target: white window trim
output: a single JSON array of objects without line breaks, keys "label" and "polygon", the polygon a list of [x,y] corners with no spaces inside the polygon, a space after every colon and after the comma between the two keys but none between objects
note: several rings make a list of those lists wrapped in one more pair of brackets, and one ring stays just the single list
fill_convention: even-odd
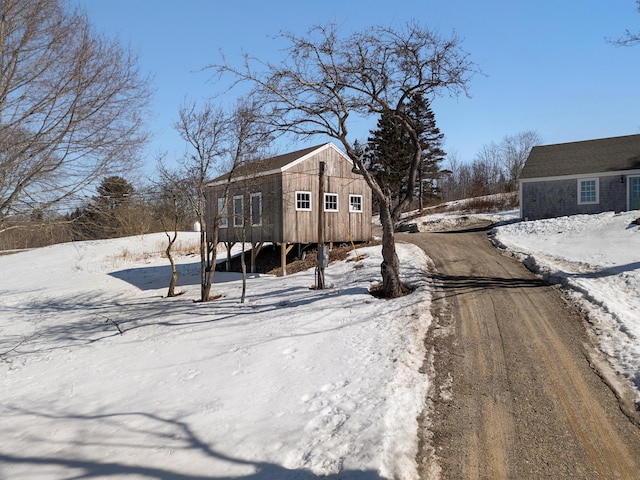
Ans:
[{"label": "white window trim", "polygon": [[[296,191],[295,194],[295,210],[298,211],[312,211],[312,196],[310,191]],[[303,194],[308,195],[309,201],[309,208],[299,208],[298,201],[298,196],[299,194]]]},{"label": "white window trim", "polygon": [[[363,207],[364,209],[363,202],[363,196],[361,195],[350,194],[349,197],[349,212],[356,213],[363,213]],[[352,202],[352,198],[359,198],[360,202],[359,203],[360,208],[356,210],[353,206]]]},{"label": "white window trim", "polygon": [[[262,226],[262,211],[263,213],[262,204],[262,196],[261,192],[258,192],[250,194],[250,218],[251,226]],[[253,198],[259,198],[259,210],[258,214],[259,214],[258,222],[255,222],[255,219],[253,217]]]},{"label": "white window trim", "polygon": [[217,200],[217,204],[219,219],[219,228],[228,228],[227,206],[224,197],[219,197]]},{"label": "white window trim", "polygon": [[[339,196],[337,193],[333,193],[329,192],[324,194],[324,199],[323,203],[324,203],[323,207],[325,212],[338,212],[339,210]],[[335,201],[336,207],[335,209],[331,209],[327,208],[327,200],[328,196],[335,197]]]},{"label": "white window trim", "polygon": [[[235,195],[233,198],[233,221],[234,227],[242,227],[244,224],[244,195]],[[236,211],[236,200],[241,200],[241,211],[239,212]]]},{"label": "white window trim", "polygon": [[[581,205],[599,204],[599,178],[587,178],[579,179],[577,183],[577,196],[578,204]],[[595,201],[582,201],[581,197],[582,189],[582,184],[585,182],[591,182],[595,182]]]}]

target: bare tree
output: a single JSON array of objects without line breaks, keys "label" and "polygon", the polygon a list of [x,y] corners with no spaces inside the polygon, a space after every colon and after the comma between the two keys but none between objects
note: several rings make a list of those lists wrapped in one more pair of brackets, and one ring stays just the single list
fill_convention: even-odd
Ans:
[{"label": "bare tree", "polygon": [[287,33],[281,35],[288,43],[282,63],[276,65],[246,55],[243,67],[236,68],[227,64],[214,66],[220,73],[231,72],[241,81],[249,81],[255,86],[253,93],[269,110],[269,117],[275,128],[283,132],[304,136],[323,135],[339,141],[354,164],[354,170],[363,175],[380,204],[380,216],[383,229],[382,261],[383,294],[387,297],[398,297],[405,291],[399,276],[399,261],[395,250],[394,226],[391,214],[391,201],[374,177],[365,167],[364,160],[356,151],[349,135],[349,127],[359,118],[376,118],[383,113],[396,119],[409,135],[416,149],[410,165],[406,194],[400,203],[407,204],[412,200],[422,153],[416,127],[406,109],[407,101],[414,95],[422,95],[428,98],[441,91],[448,91],[452,94],[466,93],[469,80],[476,68],[461,47],[461,41],[455,34],[446,39],[414,22],[397,31],[391,28],[375,27],[340,38],[335,25],[313,27],[305,37]]},{"label": "bare tree", "polygon": [[501,148],[493,142],[482,147],[475,157],[470,166],[471,170],[471,196],[477,196],[498,193],[504,189],[505,178],[501,168]]},{"label": "bare tree", "polygon": [[0,232],[7,227],[7,219],[12,216],[33,211],[35,207],[46,208],[73,195],[105,175],[115,175],[131,167],[146,137],[142,129],[141,114],[149,99],[148,80],[141,77],[136,65],[136,57],[122,48],[118,42],[105,39],[93,31],[86,16],[76,10],[70,12],[67,3],[60,0],[4,0],[0,8]]},{"label": "bare tree", "polygon": [[154,216],[159,222],[167,238],[165,253],[170,263],[171,273],[167,296],[172,297],[179,295],[175,290],[178,279],[178,272],[173,255],[173,247],[177,240],[180,227],[185,223],[185,204],[189,202],[189,193],[192,189],[189,178],[182,177],[180,172],[169,170],[164,162],[163,157],[159,157],[157,168],[159,179],[156,186],[159,190],[154,212]]},{"label": "bare tree", "polygon": [[[273,136],[269,123],[265,121],[265,117],[262,112],[262,106],[254,99],[240,98],[230,119],[230,136],[231,168],[226,187],[224,197],[228,198],[228,191],[235,172],[240,167],[244,182],[241,191],[244,197],[250,198],[251,179],[257,174],[256,169],[252,167],[252,162],[265,157],[264,153],[268,148]],[[245,303],[247,282],[247,273],[245,253],[245,245],[247,241],[247,226],[252,224],[250,202],[243,202],[242,221],[238,240],[242,243],[241,258],[242,284],[241,303]],[[217,245],[217,237],[213,239]]]},{"label": "bare tree", "polygon": [[505,170],[508,183],[508,189],[512,191],[518,189],[518,181],[522,170],[532,148],[542,143],[542,137],[538,132],[530,130],[520,132],[514,135],[508,135],[504,137],[500,145],[500,155],[502,159],[502,165]]},{"label": "bare tree", "polygon": [[214,169],[222,160],[227,150],[228,120],[224,110],[215,107],[211,102],[206,102],[200,108],[194,103],[184,104],[179,110],[179,118],[174,125],[175,129],[190,148],[189,152],[185,154],[184,166],[187,171],[187,176],[193,183],[194,195],[191,199],[192,206],[200,226],[200,238],[201,290],[200,301],[209,301],[215,268],[215,255],[216,243],[207,241],[205,211],[205,187]]}]

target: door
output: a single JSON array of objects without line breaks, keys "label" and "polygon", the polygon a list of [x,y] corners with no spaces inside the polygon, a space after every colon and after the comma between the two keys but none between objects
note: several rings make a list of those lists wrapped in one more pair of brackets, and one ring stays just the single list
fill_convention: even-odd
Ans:
[{"label": "door", "polygon": [[629,202],[629,210],[636,210],[640,209],[640,177],[630,177],[628,182],[629,188],[628,194]]}]

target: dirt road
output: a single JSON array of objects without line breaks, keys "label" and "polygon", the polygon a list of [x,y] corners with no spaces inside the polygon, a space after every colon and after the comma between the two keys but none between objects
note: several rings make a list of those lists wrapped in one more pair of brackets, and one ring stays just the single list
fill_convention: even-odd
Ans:
[{"label": "dirt road", "polygon": [[430,441],[432,450],[421,448],[422,478],[430,478],[439,470],[441,479],[640,479],[640,431],[622,411],[617,398],[594,370],[589,359],[592,348],[581,317],[556,289],[537,279],[517,261],[502,254],[490,244],[486,227],[457,232],[398,234],[398,240],[419,244],[434,261],[436,270],[434,277],[440,284],[433,307],[436,318],[428,339],[436,373],[428,429],[433,435]]}]

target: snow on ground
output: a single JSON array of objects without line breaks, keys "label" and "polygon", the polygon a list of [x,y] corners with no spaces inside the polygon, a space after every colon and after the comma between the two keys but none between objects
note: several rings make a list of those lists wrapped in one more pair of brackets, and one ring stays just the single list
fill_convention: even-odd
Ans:
[{"label": "snow on ground", "polygon": [[[168,262],[155,253],[163,249],[164,235],[148,235],[123,239],[63,244],[0,257],[3,284],[0,289],[0,479],[142,478],[185,479],[304,479],[322,475],[343,479],[416,478],[417,418],[422,410],[429,379],[420,371],[424,355],[423,339],[430,322],[430,287],[424,275],[428,259],[414,246],[400,246],[404,280],[418,287],[412,295],[392,301],[379,300],[368,294],[369,285],[379,279],[380,246],[358,250],[359,258],[332,264],[325,272],[329,290],[312,290],[313,270],[286,277],[252,275],[248,282],[247,303],[239,304],[241,282],[238,274],[216,272],[214,292],[224,295],[214,302],[197,303],[199,260],[194,254],[179,258],[181,297],[164,298],[169,275]],[[178,238],[195,243],[197,234],[184,233]]]},{"label": "snow on ground", "polygon": [[[199,257],[186,254],[179,259],[181,297],[164,298],[169,275],[168,262],[157,253],[164,249],[164,235],[148,235],[121,239],[63,244],[0,257],[4,281],[0,289],[0,479],[143,478],[294,480],[322,475],[344,479],[416,478],[417,417],[422,410],[429,379],[420,371],[425,352],[422,340],[429,324],[430,287],[424,273],[429,262],[421,251],[410,245],[399,245],[405,280],[419,287],[412,295],[388,302],[368,295],[369,285],[379,279],[380,247],[358,250],[360,257],[332,264],[327,271],[328,290],[313,291],[313,270],[285,277],[251,275],[246,303],[239,304],[241,282],[238,274],[216,272],[214,291],[223,297],[206,304],[192,302],[198,295]],[[503,225],[494,229],[495,240],[546,277],[563,284],[587,310],[594,331],[614,367],[640,388],[640,227],[632,223],[640,212],[569,217]],[[413,219],[422,230],[465,225],[470,215],[447,213]],[[514,221],[517,211],[482,216],[494,222]],[[195,244],[197,233],[183,233],[180,241]]]},{"label": "snow on ground", "polygon": [[640,226],[631,223],[640,216],[639,210],[615,214],[611,212],[594,215],[580,215],[528,222],[522,222],[501,226],[496,229],[495,240],[524,260],[530,268],[553,281],[558,282],[570,290],[586,311],[601,348],[615,368],[633,384],[636,389],[640,389],[640,278]]}]

